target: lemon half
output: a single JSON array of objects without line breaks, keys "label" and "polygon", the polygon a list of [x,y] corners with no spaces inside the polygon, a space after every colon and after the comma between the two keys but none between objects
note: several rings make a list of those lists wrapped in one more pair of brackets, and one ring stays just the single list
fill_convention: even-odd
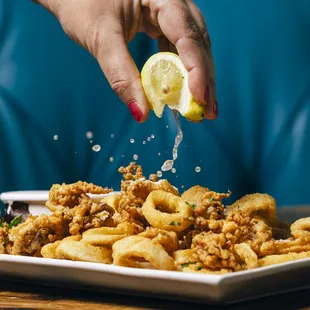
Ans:
[{"label": "lemon half", "polygon": [[169,108],[177,110],[183,117],[185,117],[190,120],[199,121],[204,118],[204,109],[194,98],[191,94],[188,87],[188,73],[178,55],[167,52],[162,52],[152,55],[145,64],[141,72],[141,80],[143,88],[151,108],[157,117],[161,118],[166,104]]}]

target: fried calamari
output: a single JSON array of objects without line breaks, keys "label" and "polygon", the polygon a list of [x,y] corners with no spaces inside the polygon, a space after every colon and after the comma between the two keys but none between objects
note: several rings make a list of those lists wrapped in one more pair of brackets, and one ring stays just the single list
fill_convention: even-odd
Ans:
[{"label": "fried calamari", "polygon": [[205,187],[193,186],[180,195],[177,189],[166,180],[159,180],[156,175],[145,177],[141,166],[132,163],[127,167],[122,167],[118,170],[123,176],[120,194],[102,195],[109,194],[112,190],[81,181],[73,184],[57,184],[52,186],[46,205],[52,213],[38,216],[29,215],[26,221],[16,226],[2,222],[0,228],[0,254],[9,254],[93,262],[139,268],[147,268],[217,274],[246,270],[283,262],[310,257],[310,218],[301,219],[290,225],[277,219],[276,214],[276,201],[268,194],[257,194],[247,195],[229,206],[225,206],[224,200],[230,197],[231,193],[217,193]]}]

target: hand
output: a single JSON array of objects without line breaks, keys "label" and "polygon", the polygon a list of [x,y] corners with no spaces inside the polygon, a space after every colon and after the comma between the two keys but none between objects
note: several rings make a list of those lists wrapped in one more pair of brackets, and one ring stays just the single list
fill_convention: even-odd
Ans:
[{"label": "hand", "polygon": [[97,60],[112,88],[129,108],[134,117],[140,123],[147,119],[149,111],[149,106],[141,84],[139,72],[128,50],[127,44],[133,39],[137,32],[142,31],[152,38],[158,40],[159,50],[177,52],[189,73],[189,89],[198,102],[205,106],[205,117],[209,119],[215,119],[218,114],[215,89],[214,68],[210,46],[210,41],[205,22],[203,16],[192,0],[35,0],[50,11],[57,17],[68,36],[88,50]]}]

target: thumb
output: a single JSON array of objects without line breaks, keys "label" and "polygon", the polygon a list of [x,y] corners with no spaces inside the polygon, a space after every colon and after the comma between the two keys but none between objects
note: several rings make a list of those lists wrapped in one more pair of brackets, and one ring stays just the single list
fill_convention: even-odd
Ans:
[{"label": "thumb", "polygon": [[135,63],[130,54],[121,25],[117,20],[111,22],[111,19],[108,25],[102,25],[96,32],[89,48],[89,49],[95,56],[111,87],[125,104],[127,105],[131,113],[137,122],[142,123],[148,118],[149,110],[149,105],[142,87],[140,78],[140,74]]}]

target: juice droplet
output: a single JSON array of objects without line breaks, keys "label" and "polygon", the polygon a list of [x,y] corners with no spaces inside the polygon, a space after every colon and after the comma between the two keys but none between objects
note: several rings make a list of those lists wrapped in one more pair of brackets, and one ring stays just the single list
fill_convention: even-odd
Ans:
[{"label": "juice droplet", "polygon": [[53,140],[56,140],[54,141],[58,140],[59,136],[58,138],[58,135],[54,135],[53,138]]},{"label": "juice droplet", "polygon": [[172,152],[172,156],[173,158],[174,159],[165,161],[161,168],[162,171],[167,171],[172,169],[174,164],[174,162],[178,157],[178,148],[183,139],[183,134],[180,123],[178,112],[175,110],[173,110],[174,115],[176,123],[177,129],[177,134],[175,138],[175,141],[174,146]]},{"label": "juice droplet", "polygon": [[181,185],[181,188],[184,188],[184,185]]},{"label": "juice droplet", "polygon": [[111,156],[109,159],[110,162],[113,162],[114,160],[113,156],[112,158]]},{"label": "juice droplet", "polygon": [[154,133],[153,135],[152,133],[151,138],[154,139],[155,137]]},{"label": "juice droplet", "polygon": [[159,151],[158,156],[161,156],[161,153]]},{"label": "juice droplet", "polygon": [[169,128],[168,124],[167,126],[166,124],[166,128]]},{"label": "juice droplet", "polygon": [[93,140],[88,141],[91,143],[93,143]]},{"label": "juice droplet", "polygon": [[138,160],[138,155],[134,154],[136,155],[133,155],[133,159],[136,160]]},{"label": "juice droplet", "polygon": [[162,177],[162,171],[157,171],[157,173],[156,173],[158,177]]},{"label": "juice droplet", "polygon": [[176,173],[176,168],[172,168],[171,171],[172,173]]},{"label": "juice droplet", "polygon": [[86,134],[86,138],[88,139],[92,139],[93,137],[93,132],[89,131],[87,131]]},{"label": "juice droplet", "polygon": [[200,171],[201,173],[201,169],[198,165],[195,169],[195,172],[199,173]]},{"label": "juice droplet", "polygon": [[149,136],[147,139],[148,142],[152,140],[151,139]]},{"label": "juice droplet", "polygon": [[101,150],[101,146],[97,144],[93,146],[92,149],[94,152],[99,152]]},{"label": "juice droplet", "polygon": [[121,156],[124,158],[124,155]]},{"label": "juice droplet", "polygon": [[134,143],[135,141],[135,140],[131,138],[130,141],[130,143]]},{"label": "juice droplet", "polygon": [[145,141],[142,142],[144,146],[146,143],[146,141]]},{"label": "juice droplet", "polygon": [[165,161],[161,168],[162,171],[168,171],[172,169],[173,167],[174,161],[172,160],[168,160],[166,161]]}]

